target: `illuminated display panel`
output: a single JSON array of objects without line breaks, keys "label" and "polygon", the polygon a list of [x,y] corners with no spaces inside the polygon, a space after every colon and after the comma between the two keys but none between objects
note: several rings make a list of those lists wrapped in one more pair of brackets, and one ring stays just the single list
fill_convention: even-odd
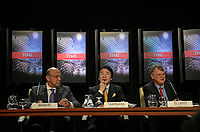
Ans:
[{"label": "illuminated display panel", "polygon": [[186,80],[200,80],[200,29],[191,29],[189,30],[183,30],[184,49],[185,67],[185,76]]},{"label": "illuminated display panel", "polygon": [[144,82],[147,82],[151,80],[149,73],[151,66],[157,64],[162,65],[167,74],[167,76],[169,80],[173,80],[173,61],[172,36],[172,31],[143,31],[143,35],[144,61]]},{"label": "illuminated display panel", "polygon": [[86,82],[86,32],[57,32],[57,68],[60,69],[63,76],[62,78],[62,82],[75,83],[81,83]]},{"label": "illuminated display panel", "polygon": [[113,70],[114,71],[113,82],[128,82],[129,80],[129,32],[100,32],[100,66],[109,65]]},{"label": "illuminated display panel", "polygon": [[12,81],[15,82],[40,82],[42,79],[42,31],[31,31],[13,30],[12,33]]}]

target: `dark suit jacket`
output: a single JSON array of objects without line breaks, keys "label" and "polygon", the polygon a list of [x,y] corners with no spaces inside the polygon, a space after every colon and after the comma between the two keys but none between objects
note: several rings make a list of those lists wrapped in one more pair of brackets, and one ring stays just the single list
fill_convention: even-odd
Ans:
[{"label": "dark suit jacket", "polygon": [[[108,102],[115,102],[126,101],[126,99],[121,88],[121,86],[113,84],[110,84],[108,95]],[[89,90],[89,94],[93,95],[92,96],[93,103],[95,103],[97,101],[96,97],[102,97],[101,100],[103,103],[104,101],[104,95],[102,95],[99,91],[98,93],[99,89],[99,85],[95,85],[97,86],[90,87]]]},{"label": "dark suit jacket", "polygon": [[[88,118],[88,131],[95,131],[99,132],[107,130],[119,131],[123,131],[125,130],[124,126],[125,122],[123,122],[121,117],[117,116],[110,117],[106,116],[99,116],[93,117],[95,116]],[[108,97],[108,102],[115,102],[126,101],[126,99],[120,86],[114,84],[110,84],[109,88]],[[99,85],[95,85],[97,86],[90,87],[89,90],[89,94],[93,95],[92,96],[93,103],[95,103],[97,101],[96,97],[102,97],[101,100],[103,103],[104,101],[104,95],[102,95],[99,91]]]},{"label": "dark suit jacket", "polygon": [[[75,108],[77,107],[81,107],[80,103],[79,103],[73,95],[70,89],[70,87],[61,85],[62,86],[57,87],[56,89],[55,98],[55,102],[58,103],[62,98],[66,98],[67,99],[71,102],[72,102]],[[39,86],[33,86],[30,93],[29,98],[29,99],[32,103],[35,102],[39,102],[37,101],[41,100],[45,103],[49,102],[48,101],[48,98],[46,85],[41,85],[38,87]],[[37,92],[38,90],[38,95],[37,96]],[[39,88],[39,92],[38,89]]]},{"label": "dark suit jacket", "polygon": [[[152,81],[143,86],[144,97],[146,105],[147,106],[148,106],[147,103],[148,105],[147,101],[147,97],[151,94],[155,94],[158,100],[159,96],[160,98],[161,96],[153,81]],[[167,82],[165,82],[164,85],[164,87],[166,91],[167,96],[169,100],[170,101],[171,101],[178,98],[174,90],[171,85]]]}]

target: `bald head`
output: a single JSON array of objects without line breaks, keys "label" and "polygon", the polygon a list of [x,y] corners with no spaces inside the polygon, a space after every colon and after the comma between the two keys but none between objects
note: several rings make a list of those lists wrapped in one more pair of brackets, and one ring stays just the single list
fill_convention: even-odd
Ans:
[{"label": "bald head", "polygon": [[53,88],[57,87],[61,85],[61,74],[60,70],[56,69],[58,68],[52,67],[50,68],[46,71],[46,79],[49,86]]},{"label": "bald head", "polygon": [[46,71],[46,75],[48,75],[49,76],[51,71],[55,71],[55,70],[59,71],[60,70],[54,67],[52,67],[50,68]]}]

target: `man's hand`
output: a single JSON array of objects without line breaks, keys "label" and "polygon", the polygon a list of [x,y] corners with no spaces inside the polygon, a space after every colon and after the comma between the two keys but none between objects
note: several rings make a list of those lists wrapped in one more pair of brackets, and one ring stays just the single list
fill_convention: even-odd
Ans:
[{"label": "man's hand", "polygon": [[43,103],[43,101],[41,100],[39,100],[38,103]]},{"label": "man's hand", "polygon": [[102,92],[104,92],[106,86],[104,81],[103,81],[99,84],[100,86],[99,90]]},{"label": "man's hand", "polygon": [[65,98],[64,98],[58,103],[61,105],[68,108],[72,106],[71,105],[69,101]]}]

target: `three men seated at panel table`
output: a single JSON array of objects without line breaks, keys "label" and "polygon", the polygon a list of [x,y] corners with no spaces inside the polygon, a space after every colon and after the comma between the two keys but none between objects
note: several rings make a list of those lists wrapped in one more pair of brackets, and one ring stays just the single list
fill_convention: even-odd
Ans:
[{"label": "three men seated at panel table", "polygon": [[[59,106],[61,106],[67,108],[77,108],[82,106],[80,104],[73,95],[69,87],[61,85],[61,72],[56,68],[52,67],[47,70],[46,74],[46,78],[47,82],[45,85],[35,86],[32,87],[30,94],[28,98],[31,103],[42,103],[55,102],[59,104]],[[101,97],[101,101],[104,102],[115,102],[126,101],[126,99],[120,86],[111,83],[113,75],[113,70],[108,66],[104,66],[99,69],[99,84],[95,86],[89,88],[89,93],[90,95],[91,93],[93,102],[94,102],[98,101],[96,97]],[[174,86],[172,86],[171,82],[166,82],[165,72],[162,66],[158,65],[152,66],[150,71],[150,75],[152,79],[152,81],[145,85],[143,88],[145,99],[146,104],[148,104],[147,102],[147,98],[150,94],[154,94],[158,97],[162,96],[164,99],[169,100],[176,100],[178,99],[176,91],[174,90]],[[61,130],[59,129],[63,127],[58,126],[56,122],[66,122],[66,120],[70,118],[66,117],[63,118],[59,117],[50,117],[45,121],[47,122],[43,123],[42,122],[44,129],[47,129],[46,127],[53,126],[49,128],[49,130]],[[96,118],[91,118],[93,119],[89,119],[89,126],[88,130],[90,130],[97,129]],[[94,125],[96,125],[95,127],[94,129]],[[117,118],[120,120],[122,119]]]}]

